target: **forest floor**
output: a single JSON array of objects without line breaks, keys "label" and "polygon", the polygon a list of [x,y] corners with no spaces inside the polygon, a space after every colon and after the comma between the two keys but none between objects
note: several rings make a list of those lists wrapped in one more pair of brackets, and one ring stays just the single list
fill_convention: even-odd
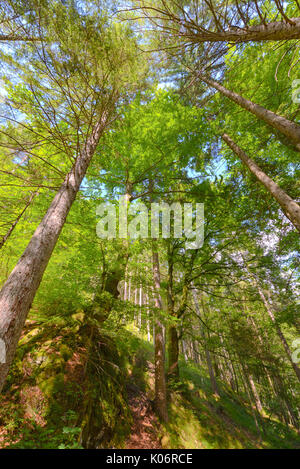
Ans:
[{"label": "forest floor", "polygon": [[[235,393],[219,381],[220,396],[212,395],[208,374],[196,364],[180,359],[180,382],[169,387],[169,423],[163,424],[159,421],[153,409],[154,389],[154,346],[133,326],[118,329],[117,333],[103,332],[101,343],[102,354],[100,364],[105,373],[105,380],[95,380],[93,374],[90,381],[99,397],[95,407],[105,404],[101,413],[96,415],[96,436],[105,428],[107,443],[102,440],[95,447],[138,449],[233,449],[256,448],[260,449],[279,448],[300,448],[300,437],[293,428],[288,427],[266,412],[259,414],[250,405],[245,395]],[[81,396],[88,396],[82,377],[83,369],[80,357],[82,353],[77,341],[77,330],[63,326],[60,330],[46,327],[44,331],[32,324],[18,349],[18,355],[8,381],[5,393],[0,396],[0,448],[81,448],[79,437],[82,430],[78,422],[78,416],[86,408]],[[125,378],[124,385],[117,383],[120,367]],[[75,370],[70,375],[70,367]],[[259,424],[258,429],[254,416]]]},{"label": "forest floor", "polygon": [[255,409],[251,408],[245,396],[235,394],[231,389],[219,384],[221,391],[221,396],[216,396],[211,393],[209,377],[193,363],[180,360],[181,380],[176,387],[170,390],[169,423],[163,426],[158,420],[153,411],[154,385],[153,346],[138,334],[135,327],[126,333],[127,338],[122,342],[127,344],[127,353],[134,358],[130,372],[130,379],[127,385],[128,401],[133,418],[133,423],[130,435],[125,444],[125,448],[131,449],[164,448],[208,449],[279,448],[300,448],[300,440],[294,429],[285,426],[275,418],[270,418],[267,414],[255,416],[261,425],[259,431],[254,420]]},{"label": "forest floor", "polygon": [[[125,444],[125,449],[162,449],[158,434],[159,423],[153,408],[153,403],[148,393],[143,392],[131,379],[127,386],[128,403],[133,419],[133,424],[131,428],[130,435]],[[154,370],[152,369],[153,365],[149,363],[148,364],[149,375],[153,375]]]}]

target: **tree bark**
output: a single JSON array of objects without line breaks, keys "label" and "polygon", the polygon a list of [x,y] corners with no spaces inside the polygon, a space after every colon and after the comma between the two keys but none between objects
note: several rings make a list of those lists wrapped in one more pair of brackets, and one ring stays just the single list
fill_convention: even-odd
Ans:
[{"label": "tree bark", "polygon": [[[238,16],[235,20],[237,26],[233,25],[231,20],[227,17],[227,4],[225,14],[221,3],[218,8],[212,1],[205,0],[205,10],[196,7],[194,11],[187,13],[182,8],[178,11],[179,3],[171,0],[168,2],[161,2],[160,7],[152,7],[149,5],[142,4],[141,9],[144,10],[145,16],[152,21],[155,27],[159,26],[165,33],[176,35],[182,40],[186,40],[188,44],[192,43],[215,42],[242,43],[252,41],[278,41],[296,39],[300,38],[300,17],[290,18],[284,13],[282,6],[275,1],[277,12],[281,14],[283,19],[279,21],[266,22],[261,8],[255,0],[256,11],[261,21],[261,24],[253,25],[249,25],[248,13],[243,12],[243,4],[238,6]],[[207,24],[209,16],[214,19]],[[250,2],[239,2],[245,4]]]},{"label": "tree bark", "polygon": [[[176,324],[171,324],[168,329],[168,378],[175,380],[179,380],[179,338]],[[172,253],[170,248],[170,244],[168,244],[168,281],[167,296],[168,312],[169,316],[174,317],[176,316],[174,309],[175,303],[174,299],[173,286],[173,272],[174,266]]]},{"label": "tree bark", "polygon": [[[138,312],[136,315],[137,308],[135,308],[134,318],[134,322],[137,327],[138,325]],[[137,288],[135,288],[134,293],[134,303],[137,307],[138,302],[137,299],[137,292],[138,292]]]},{"label": "tree bark", "polygon": [[[251,392],[250,391],[250,385],[247,374],[244,367],[242,363],[241,362],[241,366],[242,370],[240,372],[241,379],[243,383],[245,391],[248,396],[251,412],[257,429],[260,439],[261,441],[262,439],[262,435],[261,431],[256,414],[253,408],[253,396]],[[254,401],[254,404],[257,411],[257,408]]]},{"label": "tree bark", "polygon": [[252,375],[248,373],[248,378],[252,392],[253,395],[255,400],[255,404],[258,411],[261,413],[262,411],[263,410],[261,401],[256,387],[253,379]]},{"label": "tree bark", "polygon": [[146,301],[147,319],[147,338],[148,342],[151,342],[150,323],[150,319],[149,302],[149,296],[150,295],[146,294]]},{"label": "tree bark", "polygon": [[293,224],[300,233],[300,206],[283,190],[268,176],[264,173],[258,165],[228,136],[225,132],[222,136],[222,138],[225,142],[248,168],[250,172],[254,175],[259,182],[264,185],[264,186],[280,205],[284,213],[287,217]]},{"label": "tree bark", "polygon": [[161,285],[160,278],[159,258],[157,248],[157,240],[153,238],[152,243],[153,276],[155,292],[154,302],[157,309],[156,316],[154,320],[155,332],[155,406],[159,416],[164,422],[168,422],[167,399],[166,387],[165,368],[164,341],[163,324],[160,315],[162,308],[162,302],[160,292]]},{"label": "tree bark", "polygon": [[259,25],[251,26],[244,28],[230,28],[225,31],[212,32],[208,31],[200,31],[189,36],[188,34],[184,34],[184,36],[189,38],[190,41],[195,43],[210,42],[218,42],[241,43],[253,41],[276,41],[296,39],[300,39],[300,18],[290,18],[290,23],[286,22],[274,22],[264,25],[263,24]]},{"label": "tree bark", "polygon": [[177,380],[179,379],[179,341],[177,327],[173,325],[172,324],[169,328],[168,333],[168,357],[169,361],[168,372],[168,377]]},{"label": "tree bark", "polygon": [[[214,372],[211,358],[210,353],[205,344],[205,335],[203,330],[203,326],[201,323],[200,328],[200,334],[204,341],[204,347],[206,362],[207,365],[210,378],[211,385],[213,393],[219,396],[220,395],[216,380],[215,374]],[[194,302],[196,310],[197,315],[200,319],[201,315],[198,300],[196,290],[194,289],[193,288],[192,293]]]},{"label": "tree bark", "polygon": [[199,73],[199,78],[206,83],[221,92],[225,96],[240,106],[253,114],[258,118],[262,120],[272,127],[284,134],[293,144],[296,150],[300,152],[300,126],[297,124],[267,109],[260,105],[256,104],[249,100],[248,100],[234,92],[229,90],[217,82]]},{"label": "tree bark", "polygon": [[182,347],[182,352],[186,363],[187,363],[189,358],[187,353],[187,349],[185,340],[182,339],[181,341]]},{"label": "tree bark", "polygon": [[138,322],[139,327],[139,331],[141,332],[142,326],[142,287],[140,284],[139,291],[139,324]]},{"label": "tree bark", "polygon": [[0,338],[4,341],[6,350],[6,364],[0,364],[0,391],[2,390],[4,383],[14,357],[18,341],[33,300],[64,224],[67,216],[76,196],[96,148],[97,144],[106,124],[107,114],[105,114],[94,127],[85,145],[51,204],[45,216],[36,230],[23,254],[4,285],[0,293]]}]

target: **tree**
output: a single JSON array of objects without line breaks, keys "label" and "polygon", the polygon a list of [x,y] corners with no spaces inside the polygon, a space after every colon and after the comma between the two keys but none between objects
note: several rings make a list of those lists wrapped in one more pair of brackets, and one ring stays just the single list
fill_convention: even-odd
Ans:
[{"label": "tree", "polygon": [[[105,130],[116,116],[116,105],[133,74],[129,69],[133,64],[134,51],[130,47],[130,33],[126,29],[122,31],[118,25],[108,27],[104,16],[100,17],[90,17],[89,28],[85,27],[86,19],[75,10],[64,8],[61,15],[57,14],[57,22],[50,25],[51,32],[58,41],[58,52],[51,49],[51,45],[43,44],[35,50],[37,55],[36,70],[27,77],[31,91],[27,99],[27,110],[33,114],[33,118],[49,129],[52,136],[58,131],[68,157],[75,151],[74,162],[42,221],[36,230],[24,253],[1,290],[0,303],[0,336],[6,346],[6,363],[0,366],[0,389],[2,389],[7,374],[27,315],[64,223],[94,154],[100,138]],[[59,130],[68,127],[75,140],[75,147],[66,144],[64,132]],[[49,86],[47,97],[45,84],[37,82],[37,74],[42,72]],[[62,22],[71,26],[72,32],[66,30],[66,35],[61,38]],[[56,83],[56,102],[51,93],[51,83]],[[60,105],[60,116],[56,106]],[[94,47],[98,42],[102,47]]]},{"label": "tree", "polygon": [[289,120],[284,117],[280,116],[273,112],[264,108],[264,107],[254,103],[251,101],[226,88],[217,82],[207,77],[200,73],[198,75],[201,80],[218,90],[225,96],[240,106],[253,114],[258,118],[261,119],[269,125],[285,135],[294,145],[296,150],[300,152],[300,126],[296,123]]},{"label": "tree", "polygon": [[155,328],[155,403],[156,409],[160,417],[164,422],[168,422],[167,396],[165,372],[164,343],[164,331],[162,321],[160,316],[163,308],[160,292],[161,285],[159,260],[157,248],[157,240],[153,239],[152,242],[152,251],[153,273],[153,279],[155,291],[155,306],[157,310],[154,322]]},{"label": "tree", "polygon": [[167,2],[162,0],[152,1],[146,0],[138,3],[136,9],[141,10],[146,18],[151,21],[155,28],[169,38],[177,37],[182,45],[189,46],[205,42],[225,42],[238,44],[253,41],[276,41],[298,39],[300,35],[300,19],[296,16],[299,11],[299,4],[290,2],[284,5],[281,1],[269,2],[254,2],[248,1],[242,2],[209,1],[199,0],[187,2],[183,5],[175,0],[171,0]]},{"label": "tree", "polygon": [[265,174],[253,160],[251,160],[245,152],[225,133],[222,136],[222,138],[225,142],[234,152],[254,175],[266,188],[278,202],[286,216],[290,219],[293,224],[298,230],[300,233],[300,206],[287,194],[270,178]]}]

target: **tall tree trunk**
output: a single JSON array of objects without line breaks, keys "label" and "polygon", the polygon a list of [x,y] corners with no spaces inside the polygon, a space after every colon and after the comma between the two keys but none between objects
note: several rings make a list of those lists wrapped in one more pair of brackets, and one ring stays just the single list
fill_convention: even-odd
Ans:
[{"label": "tall tree trunk", "polygon": [[139,327],[139,331],[141,332],[142,324],[142,287],[140,284],[139,293],[139,325],[138,323]]},{"label": "tall tree trunk", "polygon": [[[179,339],[177,327],[174,323],[169,325],[168,332],[168,377],[174,380],[179,380]],[[168,313],[170,317],[175,317],[175,313],[174,308],[175,304],[173,290],[173,258],[170,243],[168,245],[168,282],[167,295]]]},{"label": "tall tree trunk", "polygon": [[131,278],[129,274],[128,290],[128,301],[131,301]]},{"label": "tall tree trunk", "polygon": [[186,341],[182,339],[181,342],[182,346],[182,350],[184,358],[186,363],[188,362],[188,356],[187,352]]},{"label": "tall tree trunk", "polygon": [[260,183],[262,183],[280,205],[284,213],[289,219],[300,233],[300,206],[267,175],[260,168],[225,132],[222,136],[222,138],[226,143],[241,160],[247,167]]},{"label": "tall tree trunk", "polygon": [[[248,377],[242,364],[241,365],[242,370],[240,372],[241,379],[243,383],[245,391],[248,396],[251,411],[257,430],[261,441],[262,439],[262,435],[261,431],[256,414],[253,408],[253,396],[251,392],[250,391],[250,385],[248,379]],[[256,409],[258,408],[255,405]]]},{"label": "tall tree trunk", "polygon": [[154,321],[155,329],[155,406],[159,416],[164,422],[168,422],[167,399],[166,387],[165,368],[164,343],[164,335],[163,326],[161,318],[162,302],[160,292],[161,285],[160,278],[160,272],[159,259],[157,247],[157,240],[153,238],[152,243],[153,275],[153,277],[155,292],[154,302],[157,309]]},{"label": "tall tree trunk", "polygon": [[175,380],[179,378],[179,363],[178,365],[179,357],[179,339],[178,334],[177,327],[173,325],[170,325],[168,331],[168,357],[169,361],[168,372],[168,377]]},{"label": "tall tree trunk", "polygon": [[94,153],[100,137],[106,125],[107,115],[105,115],[94,127],[81,153],[77,158],[72,168],[52,202],[45,216],[36,230],[23,254],[4,285],[0,293],[0,337],[5,344],[6,352],[6,364],[0,364],[0,391],[1,391],[15,354],[16,347],[28,313],[50,258],[66,219]]},{"label": "tall tree trunk", "polygon": [[[200,334],[203,339],[204,343],[204,347],[206,362],[207,365],[210,378],[211,385],[213,393],[219,396],[220,395],[213,367],[210,353],[206,346],[206,340],[205,335],[202,324],[200,324]],[[200,320],[201,316],[197,294],[195,289],[193,289],[192,292],[194,302],[197,315]]]},{"label": "tall tree trunk", "polygon": [[123,300],[126,301],[127,299],[127,273],[125,269],[125,276],[124,285],[124,289]]},{"label": "tall tree trunk", "polygon": [[248,379],[252,392],[255,402],[256,407],[259,412],[262,412],[262,404],[256,387],[252,376],[247,369],[248,375]]},{"label": "tall tree trunk", "polygon": [[125,264],[124,287],[124,295],[123,297],[124,301],[130,300],[128,294],[129,286],[128,284],[129,280],[128,268],[129,260],[129,251],[128,230],[127,225],[128,209],[128,205],[131,199],[132,195],[132,190],[133,186],[127,179],[126,184],[126,190],[124,195],[123,208],[124,213],[123,214],[124,219],[120,223],[119,233],[121,238],[123,238],[123,245],[125,252]]},{"label": "tall tree trunk", "polygon": [[[285,12],[281,1],[275,0],[275,4],[276,12],[281,14],[282,20],[267,22],[265,15],[258,1],[250,2],[246,1],[242,2],[230,2],[231,7],[236,4],[238,12],[237,16],[234,21],[227,16],[228,2],[220,3],[209,0],[190,2],[196,6],[194,12],[185,11],[179,2],[171,1],[161,1],[159,9],[152,7],[141,2],[141,7],[144,11],[144,15],[154,23],[155,27],[159,25],[166,34],[172,34],[189,44],[193,43],[196,44],[206,42],[212,43],[219,42],[226,42],[235,44],[253,41],[280,41],[300,38],[300,18],[296,17],[289,18]],[[250,3],[254,4],[257,16],[260,20],[260,24],[249,25],[249,16],[243,7]],[[208,25],[208,17],[214,18]],[[299,6],[298,0],[293,1]],[[197,8],[202,3],[201,10]],[[163,18],[168,22],[166,23],[162,22]],[[225,4],[225,11],[222,9]]]},{"label": "tall tree trunk", "polygon": [[200,29],[194,33],[183,34],[184,37],[188,37],[189,40],[194,43],[211,42],[220,42],[241,43],[253,41],[276,41],[296,39],[300,39],[300,18],[290,18],[288,22],[271,22],[267,24],[263,24],[239,28],[238,27],[222,31],[213,32],[200,30]]},{"label": "tall tree trunk", "polygon": [[262,106],[254,103],[252,101],[248,100],[234,92],[229,90],[217,82],[199,73],[199,78],[206,83],[221,92],[225,96],[240,106],[253,114],[258,118],[262,120],[272,127],[279,131],[287,137],[295,147],[296,151],[300,151],[300,126],[297,124],[271,111],[266,109]]},{"label": "tall tree trunk", "polygon": [[222,351],[224,356],[225,368],[225,374],[227,378],[228,383],[234,392],[235,389],[235,374],[233,365],[230,359],[230,356],[225,346],[224,347],[224,343],[222,335],[220,335],[220,341],[222,345]]},{"label": "tall tree trunk", "polygon": [[[138,303],[137,296],[138,290],[139,289],[135,288],[134,293],[134,303],[137,307]],[[136,315],[137,308],[135,308],[134,319],[134,323],[135,321],[136,326],[138,326],[138,312]]]},{"label": "tall tree trunk", "polygon": [[151,340],[150,323],[150,318],[149,301],[149,296],[147,292],[146,296],[146,300],[147,318],[147,339],[149,343]]}]

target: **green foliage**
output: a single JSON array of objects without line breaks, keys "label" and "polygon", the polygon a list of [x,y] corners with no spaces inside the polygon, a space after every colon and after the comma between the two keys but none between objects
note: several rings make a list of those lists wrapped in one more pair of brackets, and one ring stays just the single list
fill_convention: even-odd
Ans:
[{"label": "green foliage", "polygon": [[[179,375],[168,379],[169,424],[153,426],[163,448],[296,448],[296,430],[299,413],[298,381],[282,340],[282,334],[290,348],[299,335],[299,237],[272,197],[219,138],[225,130],[275,182],[295,200],[299,198],[299,154],[284,137],[235,103],[209,89],[198,80],[199,69],[215,77],[229,89],[299,124],[299,104],[292,101],[292,82],[298,78],[299,45],[297,40],[279,42],[267,41],[225,45],[186,43],[186,21],[190,18],[214,30],[217,26],[210,2],[169,2],[170,10],[182,20],[165,18],[161,28],[172,26],[172,37],[156,30],[140,35],[136,26],[149,27],[148,19],[133,20],[132,12],[116,13],[120,3],[107,1],[5,0],[0,7],[0,23],[3,34],[24,34],[24,41],[7,42],[1,47],[0,196],[0,285],[5,283],[66,176],[85,148],[93,126],[107,118],[107,125],[48,264],[19,344],[16,358],[1,397],[0,446],[20,448],[79,448],[124,447],[133,422],[128,397],[128,385],[153,399],[153,327],[158,317],[167,331],[170,326],[176,329],[180,354]],[[140,200],[148,209],[151,202],[205,203],[204,243],[201,249],[186,250],[184,236],[157,240],[161,280],[159,288],[153,286],[152,239],[98,239],[96,232],[98,203],[109,202],[117,207],[119,195],[127,194],[134,208]],[[286,20],[273,1],[258,2],[266,21]],[[261,17],[253,2],[238,2],[244,14],[249,6],[248,25],[261,25]],[[226,3],[229,17],[243,21],[236,2],[210,1],[220,12]],[[285,14],[298,17],[298,8],[292,0],[283,3]],[[221,394],[213,394],[213,374]],[[164,8],[167,3],[154,0],[151,5]],[[161,296],[162,308],[157,308],[156,295]],[[143,53],[144,48],[156,49],[153,53]]]}]

